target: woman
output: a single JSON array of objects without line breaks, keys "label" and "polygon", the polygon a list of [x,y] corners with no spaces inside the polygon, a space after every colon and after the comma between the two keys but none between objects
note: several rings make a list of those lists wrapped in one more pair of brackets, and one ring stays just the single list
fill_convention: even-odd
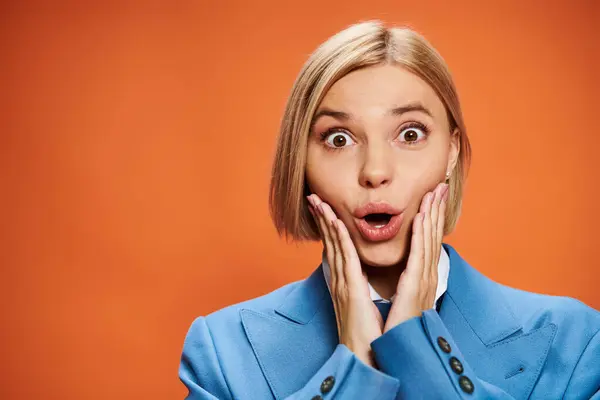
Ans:
[{"label": "woman", "polygon": [[279,233],[295,239],[322,240],[324,247],[322,264],[305,280],[289,284],[265,296],[221,310],[194,322],[185,341],[179,374],[192,399],[451,399],[455,398],[500,399],[600,399],[600,313],[574,300],[528,293],[500,285],[484,277],[466,263],[452,247],[441,242],[444,235],[452,231],[460,212],[463,181],[469,161],[470,147],[455,87],[444,61],[425,39],[410,29],[387,29],[377,22],[356,24],[330,38],[312,54],[296,81],[288,101],[279,136],[271,186],[271,212]]}]

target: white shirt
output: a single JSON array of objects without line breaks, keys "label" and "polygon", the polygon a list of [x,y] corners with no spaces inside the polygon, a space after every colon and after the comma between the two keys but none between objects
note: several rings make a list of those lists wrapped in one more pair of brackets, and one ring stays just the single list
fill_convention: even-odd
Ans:
[{"label": "white shirt", "polygon": [[[438,281],[435,300],[431,308],[435,308],[438,299],[446,292],[447,288],[450,265],[448,254],[442,246],[438,264]],[[327,261],[325,251],[323,251],[322,259],[323,271],[328,288],[331,294],[330,282],[331,276],[330,266]],[[394,296],[389,300],[383,298],[375,290],[370,283],[368,284],[371,298],[374,302],[392,303],[394,299]]]}]

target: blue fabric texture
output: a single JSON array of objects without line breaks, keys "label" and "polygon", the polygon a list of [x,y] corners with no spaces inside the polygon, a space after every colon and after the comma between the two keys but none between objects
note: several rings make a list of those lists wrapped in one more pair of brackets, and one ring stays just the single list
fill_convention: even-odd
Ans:
[{"label": "blue fabric texture", "polygon": [[375,302],[375,304],[379,311],[382,317],[384,323],[384,325],[387,320],[387,318],[391,309],[391,303],[387,302]]},{"label": "blue fabric texture", "polygon": [[311,399],[319,394],[324,399],[362,399],[366,400],[419,399],[600,399],[600,313],[575,299],[536,294],[504,286],[492,281],[469,266],[451,246],[443,244],[451,259],[448,289],[437,311],[432,309],[389,330],[371,344],[378,369],[365,365],[345,345],[339,344],[334,309],[320,266],[307,279],[289,284],[267,295],[223,309],[194,321],[185,339],[179,372],[180,378],[189,391],[187,399]]}]

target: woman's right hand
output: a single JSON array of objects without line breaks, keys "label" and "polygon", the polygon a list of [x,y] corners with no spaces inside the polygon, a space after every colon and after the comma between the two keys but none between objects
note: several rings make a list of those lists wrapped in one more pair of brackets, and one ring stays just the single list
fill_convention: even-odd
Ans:
[{"label": "woman's right hand", "polygon": [[340,344],[344,344],[366,364],[375,367],[375,363],[370,344],[382,334],[384,324],[380,313],[370,297],[367,275],[363,272],[356,249],[344,224],[335,214],[330,206],[321,200],[315,193],[307,197],[310,204],[309,208],[318,226],[325,249],[327,258],[331,271],[331,279],[330,286],[332,299],[335,311]]}]

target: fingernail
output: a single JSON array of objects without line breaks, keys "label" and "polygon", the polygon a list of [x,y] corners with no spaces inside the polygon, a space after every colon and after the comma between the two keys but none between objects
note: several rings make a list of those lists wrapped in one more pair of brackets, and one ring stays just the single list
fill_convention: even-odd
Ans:
[{"label": "fingernail", "polygon": [[312,195],[308,195],[307,197],[306,195],[307,200],[310,204],[310,205],[314,207],[314,201],[312,197]]},{"label": "fingernail", "polygon": [[443,201],[447,201],[449,194],[449,190],[448,190],[449,188],[447,184],[446,187],[446,188],[442,197]]}]

